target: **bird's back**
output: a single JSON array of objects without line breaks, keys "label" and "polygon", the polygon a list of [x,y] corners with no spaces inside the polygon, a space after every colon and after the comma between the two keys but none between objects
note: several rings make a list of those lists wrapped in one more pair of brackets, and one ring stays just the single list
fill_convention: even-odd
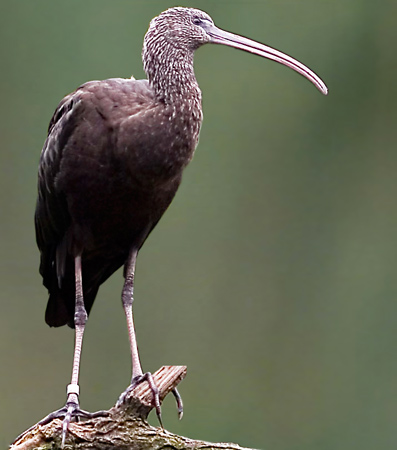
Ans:
[{"label": "bird's back", "polygon": [[42,150],[39,169],[39,193],[35,217],[37,242],[41,253],[40,272],[50,295],[46,313],[46,321],[50,326],[73,325],[75,285],[74,276],[74,256],[82,253],[83,286],[86,308],[89,313],[100,285],[125,262],[132,247],[139,249],[172,200],[181,180],[182,171],[191,158],[197,142],[201,121],[201,115],[186,107],[176,115],[175,105],[167,105],[157,99],[146,80],[112,79],[87,83],[61,101],[50,123],[47,139]]}]

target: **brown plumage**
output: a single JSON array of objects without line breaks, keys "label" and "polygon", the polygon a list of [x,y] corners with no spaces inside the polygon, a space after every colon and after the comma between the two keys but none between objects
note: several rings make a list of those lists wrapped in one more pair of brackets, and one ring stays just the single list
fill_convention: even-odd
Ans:
[{"label": "brown plumage", "polygon": [[171,202],[181,181],[182,170],[190,160],[197,142],[201,121],[200,99],[197,91],[183,100],[190,101],[193,107],[185,108],[181,114],[175,114],[175,108],[157,100],[147,81],[113,79],[104,81],[87,83],[62,101],[51,122],[48,137],[41,156],[39,176],[39,195],[36,212],[37,241],[42,255],[40,271],[50,294],[45,320],[50,326],[74,325],[75,282],[74,275],[74,257],[82,252],[83,291],[86,309],[89,313],[99,287],[112,273],[125,263],[132,245],[138,250]]},{"label": "brown plumage", "polygon": [[[41,255],[40,272],[49,295],[45,322],[55,327],[67,324],[76,328],[76,337],[72,376],[65,407],[44,418],[42,424],[56,417],[64,417],[62,439],[64,444],[69,422],[80,416],[93,416],[79,408],[78,397],[79,393],[78,380],[80,357],[85,324],[99,288],[118,268],[124,265],[125,282],[122,294],[122,300],[127,319],[133,367],[131,385],[120,397],[119,402],[123,401],[127,392],[143,380],[147,380],[152,388],[155,407],[160,420],[160,405],[157,390],[149,373],[143,374],[139,360],[132,313],[134,274],[137,253],[171,202],[180,184],[183,170],[189,162],[197,145],[202,121],[201,93],[194,74],[193,61],[194,51],[205,43],[224,44],[274,60],[290,67],[310,80],[323,94],[328,93],[325,84],[309,69],[294,59],[266,46],[219,29],[205,12],[189,8],[171,8],[152,20],[144,41],[143,61],[148,80],[116,79],[88,82],[63,99],[56,110],[49,126],[48,135],[41,154],[39,170],[38,196],[35,219],[37,241]],[[175,391],[179,411],[182,415],[182,405],[179,394]]]}]

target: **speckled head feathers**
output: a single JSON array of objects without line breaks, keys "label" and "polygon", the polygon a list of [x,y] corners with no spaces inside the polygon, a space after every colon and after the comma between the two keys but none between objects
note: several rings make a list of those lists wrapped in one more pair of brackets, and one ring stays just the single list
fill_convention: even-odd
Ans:
[{"label": "speckled head feathers", "polygon": [[167,43],[176,48],[193,51],[202,45],[210,41],[210,38],[201,25],[206,22],[213,24],[213,21],[208,14],[198,9],[178,7],[174,7],[163,12],[151,21],[145,40],[149,38],[154,34],[162,37]]}]

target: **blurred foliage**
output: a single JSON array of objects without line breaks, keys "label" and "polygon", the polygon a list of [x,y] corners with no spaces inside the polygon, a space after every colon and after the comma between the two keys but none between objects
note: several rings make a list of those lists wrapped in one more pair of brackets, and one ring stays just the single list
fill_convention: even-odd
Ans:
[{"label": "blurred foliage", "polygon": [[[206,10],[220,27],[259,40],[286,52],[313,68],[329,84],[330,97],[323,97],[310,83],[286,68],[242,52],[219,46],[207,46],[196,53],[196,74],[203,92],[205,117],[199,146],[175,201],[145,245],[138,261],[135,314],[143,368],[154,371],[163,364],[188,364],[189,373],[181,388],[187,410],[183,421],[178,424],[172,398],[165,401],[163,422],[174,432],[196,438],[218,441],[234,441],[250,447],[281,450],[394,449],[396,440],[397,394],[397,364],[395,354],[397,305],[396,123],[397,4],[391,1],[339,0],[330,2],[300,1],[200,1],[183,3]],[[0,110],[1,293],[0,338],[0,443],[4,448],[20,432],[51,411],[63,405],[71,368],[73,331],[46,327],[43,318],[47,295],[41,284],[33,225],[38,159],[49,119],[59,100],[86,80],[123,76],[144,77],[140,56],[143,36],[152,17],[173,4],[164,1],[42,0],[3,0],[0,4],[1,105]],[[109,408],[129,382],[130,366],[127,335],[120,299],[122,280],[120,272],[102,287],[87,328],[81,371],[82,407],[89,410]]]}]

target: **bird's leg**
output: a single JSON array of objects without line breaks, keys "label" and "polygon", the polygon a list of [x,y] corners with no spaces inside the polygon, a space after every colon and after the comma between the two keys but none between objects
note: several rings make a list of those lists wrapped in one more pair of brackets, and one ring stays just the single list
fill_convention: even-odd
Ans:
[{"label": "bird's leg", "polygon": [[[157,416],[161,426],[163,427],[161,416],[161,407],[158,389],[150,372],[143,373],[140,361],[136,338],[133,316],[133,312],[132,308],[133,300],[134,278],[137,254],[137,249],[132,249],[129,256],[125,269],[125,281],[122,293],[122,302],[126,317],[130,344],[132,367],[132,376],[130,386],[120,396],[117,403],[119,405],[124,402],[128,394],[139,384],[144,381],[147,381],[153,394],[153,406],[155,407]],[[179,419],[183,414],[183,407],[181,398],[176,388],[173,392],[177,402]]]},{"label": "bird's leg", "polygon": [[127,263],[125,277],[125,281],[122,293],[122,301],[123,307],[126,317],[129,338],[132,364],[132,381],[136,378],[141,377],[143,373],[140,361],[136,338],[133,316],[133,312],[132,307],[133,301],[134,279],[137,254],[137,250],[132,250]]},{"label": "bird's leg", "polygon": [[75,334],[75,342],[71,382],[67,388],[67,398],[66,405],[67,411],[63,422],[62,441],[62,447],[64,444],[68,428],[68,427],[73,415],[78,417],[79,413],[79,403],[78,399],[79,395],[79,371],[84,331],[88,316],[85,308],[83,295],[82,272],[81,255],[75,256],[75,312],[74,316]]},{"label": "bird's leg", "polygon": [[[87,314],[84,303],[82,281],[82,274],[81,255],[75,256],[75,284],[76,288],[75,301],[75,313],[74,317],[75,331],[75,343],[71,382],[67,387],[67,400],[64,407],[51,413],[38,422],[39,425],[44,425],[57,418],[63,418],[62,435],[62,441],[61,448],[64,447],[69,425],[72,420],[78,421],[80,417],[91,418],[110,415],[107,411],[100,411],[93,413],[85,411],[79,408],[79,403],[78,399],[79,395],[79,371],[82,346],[84,331],[87,318]],[[17,439],[35,427],[36,425],[27,430],[21,435]]]},{"label": "bird's leg", "polygon": [[132,366],[132,374],[130,386],[121,394],[116,405],[123,403],[126,398],[128,393],[132,391],[140,382],[148,381],[152,390],[154,402],[157,414],[161,424],[161,413],[159,397],[157,388],[153,381],[152,377],[150,373],[143,373],[140,361],[134,324],[132,307],[133,301],[134,279],[137,254],[137,250],[132,249],[125,267],[125,281],[122,293],[122,301],[123,307],[126,317],[130,346]]}]

